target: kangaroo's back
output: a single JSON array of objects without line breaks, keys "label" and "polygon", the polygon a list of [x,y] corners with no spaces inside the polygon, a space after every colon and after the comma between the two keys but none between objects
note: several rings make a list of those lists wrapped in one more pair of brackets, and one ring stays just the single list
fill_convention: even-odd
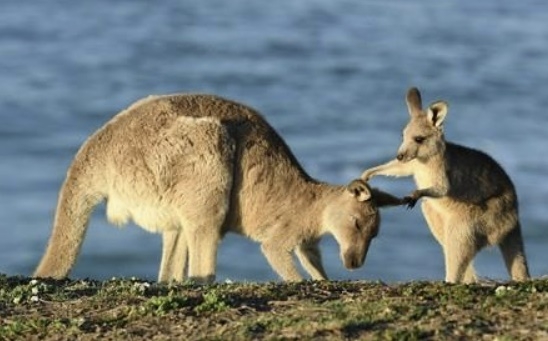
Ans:
[{"label": "kangaroo's back", "polygon": [[[137,102],[117,115],[89,139],[104,140],[103,147],[113,146],[118,147],[138,148],[144,145],[157,142],[162,132],[173,128],[181,118],[208,119],[217,121],[227,129],[229,134],[238,142],[240,153],[261,156],[260,154],[266,152],[264,148],[251,148],[255,145],[267,147],[270,156],[275,156],[281,159],[289,159],[291,163],[297,165],[301,176],[305,174],[297,161],[284,141],[257,111],[245,105],[213,95],[193,94],[176,94],[161,96],[151,96]],[[184,124],[190,124],[193,122],[187,119]],[[133,144],[127,144],[129,139]]]},{"label": "kangaroo's back", "polygon": [[515,189],[511,179],[497,161],[487,154],[481,151],[456,144],[447,142],[445,151],[446,173],[450,184],[448,196],[457,201],[478,205],[483,205],[489,200],[499,197],[503,197],[517,205]]}]

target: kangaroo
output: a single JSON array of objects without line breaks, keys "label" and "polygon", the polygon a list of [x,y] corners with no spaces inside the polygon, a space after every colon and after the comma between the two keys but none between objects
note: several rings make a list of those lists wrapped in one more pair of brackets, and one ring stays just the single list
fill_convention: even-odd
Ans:
[{"label": "kangaroo", "polygon": [[368,186],[364,180],[357,179],[344,186],[332,185],[318,181],[307,175],[283,140],[258,112],[248,106],[212,95],[186,94],[146,97],[115,116],[87,140],[78,151],[68,171],[60,192],[52,233],[45,253],[33,276],[38,277],[64,278],[68,275],[75,262],[84,238],[91,212],[101,201],[106,200],[106,216],[111,223],[122,226],[131,219],[147,231],[162,233],[162,255],[158,281],[183,280],[187,271],[190,280],[207,283],[215,280],[216,256],[219,242],[227,232],[238,233],[257,241],[272,268],[285,281],[297,281],[303,279],[293,263],[293,251],[307,273],[315,280],[327,279],[318,245],[320,238],[327,233],[332,234],[340,246],[340,255],[345,267],[353,270],[363,264],[371,241],[378,233],[380,221],[378,207],[404,204],[404,200]]},{"label": "kangaroo", "polygon": [[444,101],[435,101],[423,112],[420,91],[412,87],[407,94],[407,106],[411,119],[403,131],[403,141],[397,153],[396,159],[379,166],[368,169],[360,177],[366,181],[376,175],[397,176],[413,176],[418,189],[414,191],[407,198],[409,208],[413,207],[418,199],[422,198],[422,212],[433,235],[441,245],[445,255],[446,282],[476,282],[476,276],[473,265],[473,258],[486,245],[499,245],[509,273],[514,281],[522,281],[529,278],[529,274],[518,215],[518,200],[514,186],[508,175],[496,161],[483,152],[445,141],[443,130],[443,123],[448,112],[448,104]]}]

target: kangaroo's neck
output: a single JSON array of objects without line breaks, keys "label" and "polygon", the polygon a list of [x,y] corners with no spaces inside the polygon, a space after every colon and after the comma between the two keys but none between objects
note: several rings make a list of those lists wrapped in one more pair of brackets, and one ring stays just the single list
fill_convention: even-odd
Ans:
[{"label": "kangaroo's neck", "polygon": [[431,169],[445,169],[446,167],[447,152],[448,144],[443,138],[443,135],[440,140],[436,142],[435,153],[431,155],[425,160],[424,159],[421,163],[427,167]]},{"label": "kangaroo's neck", "polygon": [[304,235],[313,238],[323,235],[326,231],[323,230],[324,223],[323,222],[325,210],[340,196],[340,192],[344,190],[343,186],[332,185],[312,180],[308,180],[303,183],[299,190],[294,192],[292,196],[287,198],[287,204],[294,206],[297,213],[296,215],[291,216],[292,224],[300,229]]},{"label": "kangaroo's neck", "polygon": [[296,177],[291,181],[272,186],[268,186],[269,190],[265,191],[266,187],[259,191],[263,195],[241,195],[239,200],[240,208],[240,215],[239,224],[243,229],[242,233],[261,239],[263,233],[269,233],[269,230],[279,228],[285,231],[290,230],[306,239],[320,237],[323,211],[336,192],[340,190],[340,186],[334,186],[303,177]]},{"label": "kangaroo's neck", "polygon": [[340,190],[341,186],[337,186],[319,182],[313,179],[303,179],[295,182],[292,187],[286,189],[285,193],[276,200],[278,204],[273,206],[282,209],[291,208],[296,214],[290,216],[295,219],[295,223],[301,222],[306,225],[312,224],[316,225],[321,222],[321,214],[323,210],[329,203],[331,198],[335,196]]}]

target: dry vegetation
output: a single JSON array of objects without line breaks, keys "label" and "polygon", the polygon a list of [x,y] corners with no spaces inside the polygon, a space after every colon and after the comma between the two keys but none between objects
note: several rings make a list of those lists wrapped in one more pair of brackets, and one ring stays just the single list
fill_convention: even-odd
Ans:
[{"label": "dry vegetation", "polygon": [[209,286],[198,286],[190,283],[163,285],[131,279],[100,282],[87,280],[63,281],[38,281],[27,278],[0,276],[0,340],[24,339],[29,340],[95,340],[99,339],[164,340],[238,340],[245,339],[308,340],[342,340],[346,339],[383,340],[469,340],[533,340],[548,339],[548,279],[539,279],[521,284],[499,283],[475,285],[449,285],[438,282],[417,282],[388,285],[378,282],[349,281],[343,282],[262,283],[217,284]]}]

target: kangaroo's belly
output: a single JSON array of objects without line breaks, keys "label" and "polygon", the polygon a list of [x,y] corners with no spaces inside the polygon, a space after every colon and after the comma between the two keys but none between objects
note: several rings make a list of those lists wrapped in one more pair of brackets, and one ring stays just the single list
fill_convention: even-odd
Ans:
[{"label": "kangaroo's belly", "polygon": [[177,229],[180,225],[171,207],[168,205],[152,198],[126,198],[112,194],[108,199],[106,207],[106,214],[109,222],[118,226],[122,226],[126,224],[131,220],[144,229],[151,232],[161,232],[167,230]]},{"label": "kangaroo's belly", "polygon": [[445,197],[446,198],[424,198],[422,206],[423,208],[423,213],[427,221],[436,221],[436,228],[446,227],[448,223],[453,226],[457,225],[474,226],[480,217],[474,212],[473,208]]}]

